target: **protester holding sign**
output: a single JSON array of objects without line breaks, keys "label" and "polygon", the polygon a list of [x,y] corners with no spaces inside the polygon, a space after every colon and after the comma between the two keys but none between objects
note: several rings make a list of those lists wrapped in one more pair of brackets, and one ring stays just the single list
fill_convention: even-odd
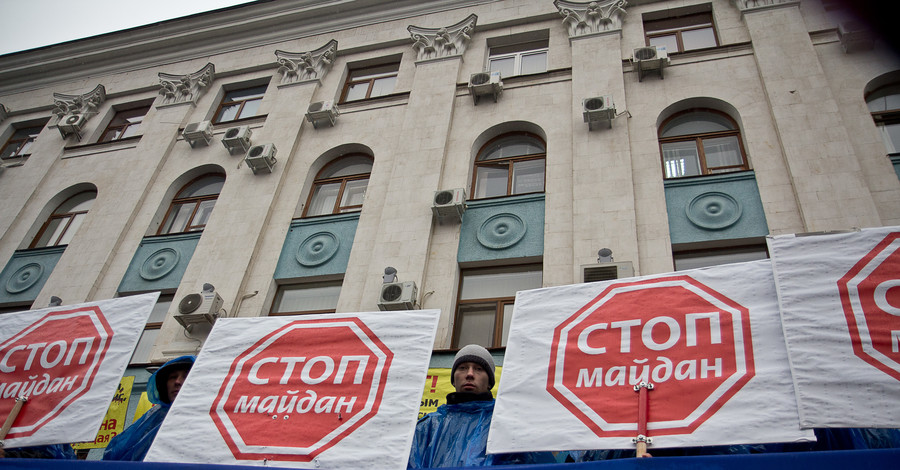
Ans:
[{"label": "protester holding sign", "polygon": [[515,464],[552,463],[556,460],[548,453],[486,454],[487,437],[494,408],[494,400],[490,391],[495,383],[495,369],[493,359],[485,348],[472,344],[462,348],[455,357],[451,373],[451,381],[456,391],[447,395],[447,403],[421,419],[417,424],[407,468],[426,468]]},{"label": "protester holding sign", "polygon": [[147,384],[147,391],[148,399],[156,405],[123,432],[112,439],[104,452],[103,460],[117,460],[142,461],[147,453],[159,429],[195,360],[195,356],[181,356],[166,363],[151,376]]}]

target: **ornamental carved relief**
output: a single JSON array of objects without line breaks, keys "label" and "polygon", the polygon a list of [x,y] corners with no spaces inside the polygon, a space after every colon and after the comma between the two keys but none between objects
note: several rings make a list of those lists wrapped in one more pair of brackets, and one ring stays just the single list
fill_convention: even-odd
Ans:
[{"label": "ornamental carved relief", "polygon": [[57,93],[53,93],[53,98],[55,107],[52,112],[61,119],[65,116],[70,115],[82,115],[86,119],[93,115],[97,114],[97,109],[105,100],[105,87],[101,84],[91,91],[87,93],[79,95],[73,95]]},{"label": "ornamental carved relief", "polygon": [[735,6],[742,12],[771,7],[793,5],[799,5],[800,0],[734,0]]},{"label": "ornamental carved relief", "polygon": [[196,102],[209,84],[215,79],[215,69],[213,63],[209,63],[199,71],[185,75],[180,75],[164,73],[159,73],[160,82],[161,88],[160,92],[164,97],[163,104],[170,104],[186,102]]},{"label": "ornamental carved relief", "polygon": [[417,61],[436,59],[464,54],[466,48],[476,24],[477,16],[473,14],[455,25],[441,28],[423,28],[410,25],[408,29],[414,42],[413,47],[417,55]]},{"label": "ornamental carved relief", "polygon": [[626,14],[624,8],[627,4],[627,0],[611,0],[587,2],[573,2],[562,0],[555,0],[554,4],[559,11],[560,15],[564,17],[563,22],[568,29],[570,38],[583,36],[611,31],[621,30],[623,21]]},{"label": "ornamental carved relief", "polygon": [[286,84],[309,80],[321,80],[330,69],[335,57],[338,43],[336,40],[332,40],[323,46],[313,51],[294,53],[276,50],[275,54],[280,65],[278,71],[282,76],[281,84]]}]

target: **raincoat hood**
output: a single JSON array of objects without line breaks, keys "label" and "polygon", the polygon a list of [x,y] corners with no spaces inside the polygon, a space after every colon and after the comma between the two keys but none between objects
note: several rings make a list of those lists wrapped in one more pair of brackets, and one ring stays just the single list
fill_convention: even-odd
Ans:
[{"label": "raincoat hood", "polygon": [[191,355],[186,355],[171,360],[167,362],[155,372],[151,376],[148,380],[147,385],[147,394],[148,400],[152,403],[164,406],[170,406],[171,404],[165,395],[166,382],[168,374],[172,371],[182,368],[191,368],[195,361],[195,356]]}]

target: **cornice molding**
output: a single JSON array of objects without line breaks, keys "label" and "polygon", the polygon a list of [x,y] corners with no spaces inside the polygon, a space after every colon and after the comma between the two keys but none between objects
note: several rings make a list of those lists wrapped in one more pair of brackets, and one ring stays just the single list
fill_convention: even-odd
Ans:
[{"label": "cornice molding", "polygon": [[281,85],[312,80],[321,80],[330,69],[336,54],[338,42],[333,39],[323,46],[313,51],[294,53],[276,50],[275,54],[280,66],[277,71],[282,74]]},{"label": "cornice molding", "polygon": [[570,39],[578,37],[621,30],[626,12],[623,8],[629,3],[625,0],[612,0],[585,2],[574,2],[562,0],[555,0],[554,5],[559,11],[560,15],[564,17],[563,21],[569,32]]},{"label": "cornice molding", "polygon": [[[254,2],[126,30],[0,56],[0,95],[31,90],[79,79],[166,66],[176,62],[206,58],[214,55],[337,32],[379,23],[420,17],[439,12],[468,9],[474,6],[493,3],[497,0],[365,0],[324,1],[320,0],[289,0],[261,1]],[[402,41],[405,35],[399,27],[395,39]]]},{"label": "cornice molding", "polygon": [[60,118],[67,115],[78,114],[84,115],[86,119],[97,113],[97,108],[106,100],[106,93],[105,88],[102,84],[98,84],[93,90],[87,93],[79,95],[74,95],[58,93],[53,93],[54,108],[52,112]]},{"label": "cornice molding", "polygon": [[476,14],[470,14],[467,18],[451,26],[439,28],[424,28],[411,25],[407,28],[414,42],[413,47],[417,55],[417,61],[430,60],[462,55],[465,51],[477,21]]},{"label": "cornice molding", "polygon": [[161,72],[158,74],[161,88],[159,92],[163,97],[163,105],[187,102],[195,103],[205,90],[208,85],[215,79],[215,68],[213,63],[206,63],[208,64],[196,72],[185,75],[170,74]]}]

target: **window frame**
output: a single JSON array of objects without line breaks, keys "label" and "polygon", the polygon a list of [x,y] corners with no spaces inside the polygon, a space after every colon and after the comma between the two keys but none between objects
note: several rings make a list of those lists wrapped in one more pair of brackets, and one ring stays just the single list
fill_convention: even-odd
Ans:
[{"label": "window frame", "polygon": [[[503,79],[514,76],[529,75],[543,73],[548,70],[549,46],[549,39],[539,39],[537,40],[527,41],[505,45],[498,45],[489,47],[487,63],[487,70],[494,71],[492,64],[496,60],[511,58],[515,59],[513,67],[514,71],[511,75],[503,75]],[[522,70],[522,61],[525,56],[539,55],[543,53],[545,65],[544,69],[538,72],[532,72],[524,73]],[[509,50],[512,52],[505,52],[495,53],[494,50]],[[542,44],[538,47],[531,47],[538,44]]]},{"label": "window frame", "polygon": [[[139,133],[145,117],[152,107],[152,103],[147,105],[131,107],[117,110],[107,125],[97,142],[102,143],[119,141],[131,138],[137,138],[142,134],[136,134],[124,136],[129,128],[137,127]],[[140,117],[140,120],[133,122],[128,119]],[[110,133],[114,133],[112,138],[106,139]],[[116,122],[121,118],[126,122]]]},{"label": "window frame", "polygon": [[484,346],[489,349],[506,348],[502,341],[505,332],[509,331],[507,325],[503,324],[504,306],[513,306],[515,302],[515,296],[491,297],[472,299],[462,299],[464,282],[467,275],[490,274],[506,274],[526,272],[540,272],[542,286],[544,276],[542,263],[522,264],[461,269],[458,284],[456,304],[454,311],[454,321],[451,342],[451,348],[460,349],[460,337],[463,325],[463,307],[472,306],[494,304],[494,316],[491,346]]},{"label": "window frame", "polygon": [[[547,148],[546,141],[541,137],[536,134],[525,131],[516,131],[501,134],[490,139],[477,152],[473,166],[472,174],[471,195],[469,199],[473,200],[478,199],[487,199],[522,195],[527,194],[540,194],[546,192],[546,162]],[[485,154],[491,145],[500,140],[517,135],[521,135],[535,139],[542,143],[544,149],[543,153],[539,153],[489,160],[481,160],[481,156]],[[516,163],[528,161],[540,160],[544,161],[542,188],[540,191],[535,191],[519,193],[513,193],[514,177],[515,173],[513,170]],[[507,174],[507,188],[505,194],[495,196],[477,197],[478,171],[479,167],[492,167],[497,168],[501,166],[505,166]],[[503,161],[507,164],[502,165]]]},{"label": "window frame", "polygon": [[336,304],[334,309],[292,310],[290,311],[275,311],[276,306],[282,301],[284,294],[286,290],[300,290],[321,287],[338,287],[338,300],[343,286],[343,278],[335,280],[327,281],[326,280],[320,281],[297,283],[284,284],[278,286],[271,308],[269,310],[268,316],[288,316],[301,315],[324,314],[336,313]]},{"label": "window frame", "polygon": [[[663,176],[665,180],[673,180],[683,178],[697,177],[751,170],[744,146],[740,128],[735,120],[726,113],[712,108],[691,108],[673,114],[665,119],[660,125],[658,129],[657,137],[660,154],[660,162]],[[726,118],[734,128],[730,130],[708,132],[667,137],[660,136],[671,121],[683,115],[701,112],[715,114]],[[669,177],[662,145],[677,142],[693,142],[696,146],[700,169],[700,174]],[[703,141],[709,139],[722,138],[725,137],[736,137],[742,160],[742,164],[714,167],[712,173],[707,165]]]},{"label": "window frame", "polygon": [[[675,53],[695,51],[709,48],[718,47],[720,43],[716,29],[713,15],[711,11],[701,12],[688,13],[655,19],[644,19],[643,24],[645,42],[646,46],[650,46],[653,38],[656,38],[674,35],[678,51],[666,51],[669,53]],[[708,28],[713,32],[714,45],[697,48],[685,49],[684,45],[683,32],[690,31],[697,31]],[[697,22],[687,23],[694,18],[701,18],[704,22]],[[663,25],[654,29],[649,29],[656,25]]]},{"label": "window frame", "polygon": [[[73,222],[80,216],[86,217],[90,210],[90,208],[83,210],[71,211],[60,213],[58,212],[65,204],[79,196],[91,193],[94,197],[90,199],[91,201],[91,207],[97,196],[97,190],[85,190],[72,195],[59,204],[47,218],[43,223],[35,236],[29,245],[29,249],[54,247],[59,246],[67,246],[69,243],[60,243],[72,227]],[[51,223],[59,220],[63,221],[64,225],[55,240],[50,240],[45,244],[38,245]],[[83,221],[83,217],[76,227],[76,231]]]},{"label": "window frame", "polygon": [[[201,206],[202,202],[210,200],[217,201],[222,191],[213,195],[177,197],[190,186],[196,182],[206,178],[217,176],[221,177],[223,186],[226,180],[226,175],[222,173],[207,173],[191,180],[187,184],[183,185],[171,200],[160,225],[157,231],[157,235],[171,235],[183,233],[202,232],[205,228],[206,224],[200,225],[191,225]],[[170,231],[165,229],[171,215],[173,217],[173,208],[183,204],[194,204],[194,207],[189,218],[185,224],[184,229],[179,231]]]},{"label": "window frame", "polygon": [[[269,83],[263,84],[233,88],[225,91],[221,100],[213,116],[212,122],[214,125],[221,124],[226,124],[254,118],[259,116],[258,111],[251,116],[241,116],[242,113],[247,103],[257,101],[262,102],[268,90]],[[224,108],[238,104],[238,108],[233,119],[225,120],[221,120],[221,115]],[[251,94],[245,98],[235,99],[229,99],[229,95],[237,93],[251,91],[255,89],[262,89],[261,93],[255,94]]]},{"label": "window frame", "polygon": [[[396,88],[396,80],[399,75],[400,64],[400,60],[386,62],[378,64],[361,67],[349,68],[347,77],[343,84],[339,104],[348,103],[359,102],[392,94],[395,88],[390,92],[371,96],[377,81],[387,78],[394,78]],[[368,83],[367,91],[364,98],[360,98],[349,100],[346,98],[352,86]],[[364,74],[366,71],[391,68],[392,70],[384,72],[379,72]]]},{"label": "window frame", "polygon": [[[363,157],[369,160],[374,168],[374,158],[370,155],[360,152],[349,153],[329,162],[320,169],[314,180],[302,212],[301,218],[319,217],[324,216],[356,212],[360,212],[364,204],[344,206],[341,206],[347,183],[353,181],[370,180],[371,176],[371,170],[367,173],[359,173],[345,176],[321,177],[322,174],[330,170],[335,166],[351,158],[359,157]],[[330,213],[323,214],[309,215],[309,211],[312,206],[313,199],[319,187],[336,183],[340,183],[340,187],[333,207]]]},{"label": "window frame", "polygon": [[45,124],[39,125],[23,125],[19,127],[13,127],[13,131],[0,150],[0,157],[4,154],[11,145],[16,145],[16,149],[10,156],[0,158],[0,163],[5,162],[23,162],[29,158],[31,153],[23,153],[23,151],[29,150],[45,126]]},{"label": "window frame", "polygon": [[[673,247],[672,256],[674,272],[741,262],[745,262],[772,258],[764,239],[758,242],[742,241],[738,244],[730,244],[719,246],[709,246],[704,248],[678,249]],[[724,262],[708,264],[702,262],[697,264],[696,260],[709,259],[714,257],[731,257],[731,259],[725,259]],[[692,265],[683,266],[686,260]],[[756,256],[764,252],[764,257]],[[678,267],[680,262],[683,267]]]},{"label": "window frame", "polygon": [[[129,359],[129,367],[159,365],[148,360],[147,362],[133,362],[134,355],[137,351],[144,334],[148,331],[157,331],[161,330],[164,320],[169,316],[168,313],[174,303],[175,292],[161,292],[153,309],[162,302],[168,302],[168,306],[163,321],[156,322],[150,321],[147,322],[142,330],[134,349]],[[120,293],[118,297],[124,297],[141,294],[145,292],[130,292],[126,293]]]},{"label": "window frame", "polygon": [[[886,127],[900,124],[900,106],[888,109],[886,98],[890,96],[896,96],[900,97],[900,82],[891,82],[874,89],[865,95],[865,99],[867,107],[878,130],[881,135],[888,156],[893,156],[900,155],[900,138],[896,143],[884,132]],[[871,103],[880,99],[885,99],[885,109],[880,109],[877,111],[872,111]],[[887,146],[889,142],[893,150]],[[897,91],[892,93],[892,89]]]}]

